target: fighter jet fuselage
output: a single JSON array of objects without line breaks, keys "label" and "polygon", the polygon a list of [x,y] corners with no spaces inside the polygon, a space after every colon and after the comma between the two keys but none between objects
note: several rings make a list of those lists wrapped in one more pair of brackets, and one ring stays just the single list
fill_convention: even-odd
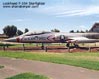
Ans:
[{"label": "fighter jet fuselage", "polygon": [[8,42],[12,42],[25,43],[70,43],[74,42],[83,43],[90,42],[88,43],[95,42],[99,42],[99,33],[70,33],[58,32],[60,33],[52,32],[46,32],[38,33],[34,33],[30,32],[32,33],[27,33],[20,36],[15,37],[4,40],[4,41]]}]

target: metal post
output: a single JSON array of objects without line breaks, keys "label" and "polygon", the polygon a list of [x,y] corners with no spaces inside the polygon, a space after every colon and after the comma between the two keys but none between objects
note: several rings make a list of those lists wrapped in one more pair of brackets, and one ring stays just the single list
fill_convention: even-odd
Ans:
[{"label": "metal post", "polygon": [[25,52],[25,45],[23,43],[23,49]]},{"label": "metal post", "polygon": [[89,52],[91,52],[91,47],[89,47]]},{"label": "metal post", "polygon": [[45,52],[47,52],[47,47],[45,47]]},{"label": "metal post", "polygon": [[96,48],[96,44],[95,42],[95,46]]},{"label": "metal post", "polygon": [[5,46],[4,44],[3,49],[5,52]]},{"label": "metal post", "polygon": [[41,49],[44,50],[44,43],[42,43]]},{"label": "metal post", "polygon": [[70,54],[70,47],[68,47],[68,51]]}]

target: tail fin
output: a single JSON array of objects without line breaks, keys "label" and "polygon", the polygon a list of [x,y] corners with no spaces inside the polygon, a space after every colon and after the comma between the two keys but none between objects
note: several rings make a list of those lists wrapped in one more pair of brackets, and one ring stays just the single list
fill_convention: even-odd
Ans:
[{"label": "tail fin", "polygon": [[99,23],[95,23],[89,31],[90,32],[98,32],[99,34]]}]

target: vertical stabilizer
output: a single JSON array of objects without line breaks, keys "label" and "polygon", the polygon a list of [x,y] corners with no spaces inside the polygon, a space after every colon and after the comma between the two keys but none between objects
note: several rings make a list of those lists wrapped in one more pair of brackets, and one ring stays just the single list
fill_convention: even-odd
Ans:
[{"label": "vertical stabilizer", "polygon": [[98,32],[99,34],[99,23],[95,23],[89,31],[90,32]]}]

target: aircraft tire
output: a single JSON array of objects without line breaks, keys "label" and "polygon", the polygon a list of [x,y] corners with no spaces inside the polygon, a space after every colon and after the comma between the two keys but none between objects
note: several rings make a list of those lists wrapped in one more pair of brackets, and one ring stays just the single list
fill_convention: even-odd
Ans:
[{"label": "aircraft tire", "polygon": [[68,43],[65,45],[68,47],[70,47],[70,44]]}]

